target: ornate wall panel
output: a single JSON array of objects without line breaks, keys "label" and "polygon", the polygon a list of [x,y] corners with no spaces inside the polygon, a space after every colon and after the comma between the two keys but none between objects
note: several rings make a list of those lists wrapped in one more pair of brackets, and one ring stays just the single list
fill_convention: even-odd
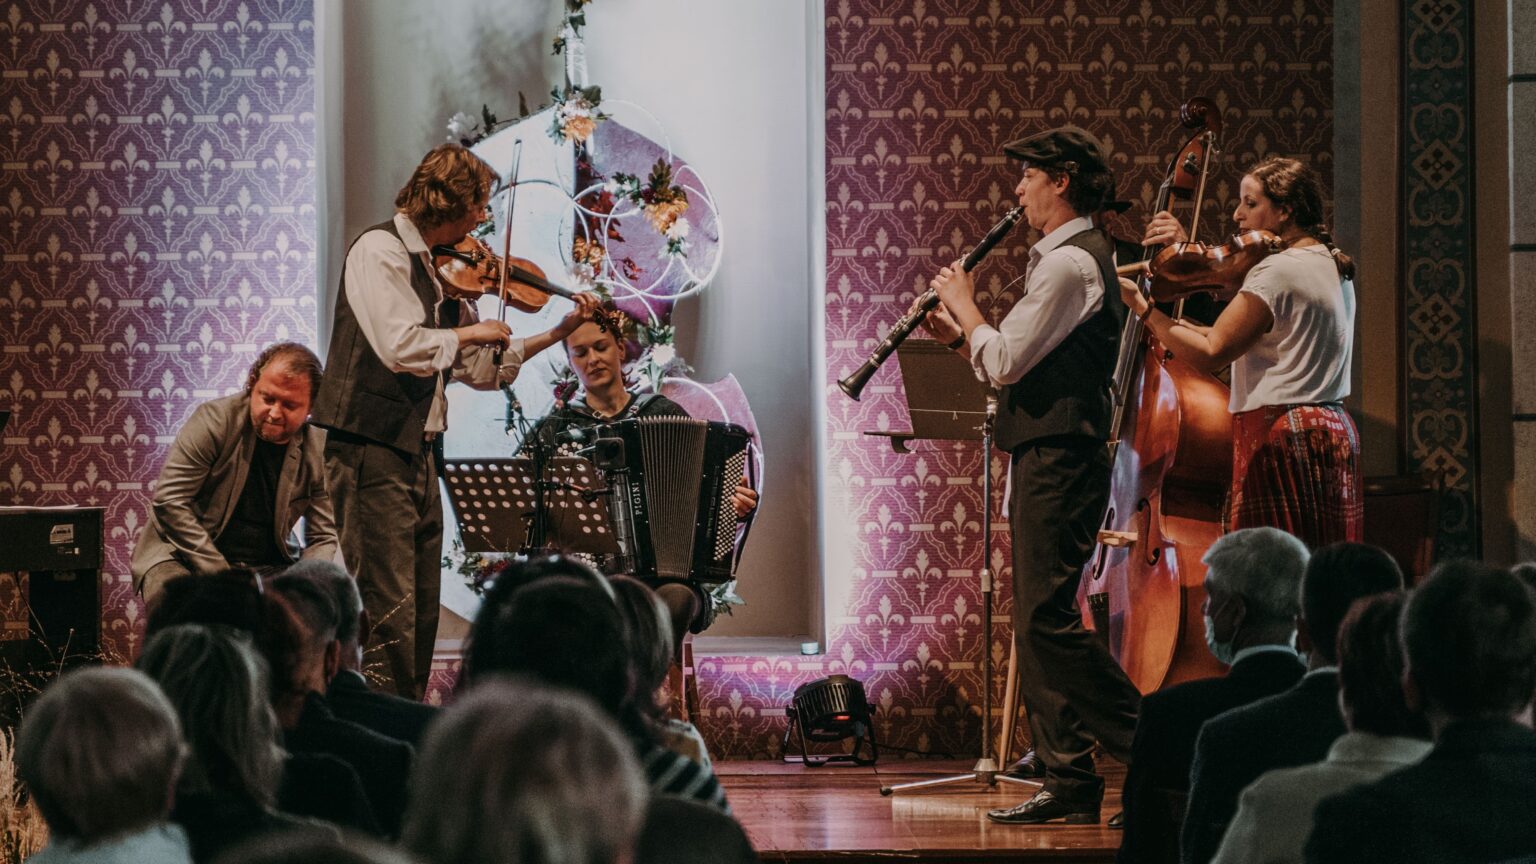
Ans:
[{"label": "ornate wall panel", "polygon": [[127,658],[137,651],[143,609],[129,583],[128,556],[145,516],[153,483],[174,434],[198,403],[243,387],[243,374],[260,347],[280,339],[315,342],[313,8],[311,0],[114,0],[31,0],[0,6],[0,350],[0,405],[15,412],[0,449],[0,504],[88,504],[106,507],[106,557],[103,582],[105,648]]},{"label": "ornate wall panel", "polygon": [[1410,470],[1440,473],[1447,488],[1442,498],[1438,558],[1481,556],[1478,463],[1478,385],[1475,292],[1472,53],[1472,4],[1452,1],[1422,0],[1403,4],[1401,183],[1404,287],[1402,296],[1404,348],[1403,424]]},{"label": "ornate wall panel", "polygon": [[[1117,233],[1137,236],[1166,164],[1183,138],[1176,119],[1180,102],[1200,94],[1216,100],[1227,128],[1225,152],[1206,213],[1210,230],[1227,229],[1241,167],[1270,152],[1298,156],[1331,177],[1332,6],[1330,0],[1283,3],[1201,0],[1173,3],[1048,0],[1012,3],[828,0],[826,21],[826,348],[829,383],[855,369],[940,264],[958,258],[1011,204],[1018,170],[999,153],[1003,142],[1041,128],[1072,122],[1096,132],[1112,152],[1122,195],[1142,204]],[[915,748],[974,754],[979,726],[980,594],[975,580],[981,531],[980,456],[973,446],[935,446],[920,454],[900,455],[862,431],[900,426],[900,396],[894,362],[855,404],[833,386],[825,394],[830,485],[827,502],[848,529],[828,542],[845,545],[852,566],[827,574],[829,642],[821,658],[707,658],[700,669],[706,735],[717,752],[731,756],[778,755],[784,707],[795,685],[844,671],[866,683],[882,741]],[[1017,298],[1010,281],[1021,272],[1028,244],[1020,231],[978,271],[981,302],[995,320]],[[1004,587],[991,652],[997,663],[996,697],[1009,644],[1007,529],[998,518],[990,555]],[[1005,458],[993,452],[988,465],[1001,492]]]}]

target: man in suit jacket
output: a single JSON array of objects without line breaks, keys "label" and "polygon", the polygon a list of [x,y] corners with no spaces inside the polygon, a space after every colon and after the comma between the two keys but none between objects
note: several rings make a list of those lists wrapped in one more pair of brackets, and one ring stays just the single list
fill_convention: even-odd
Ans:
[{"label": "man in suit jacket", "polygon": [[150,512],[133,552],[130,567],[136,589],[151,599],[168,580],[184,575],[217,573],[237,564],[271,571],[291,564],[301,552],[291,532],[301,516],[305,521],[304,557],[333,558],[338,550],[333,513],[324,470],[325,432],[307,425],[310,404],[321,383],[321,364],[308,347],[285,341],[266,348],[251,367],[243,392],[201,404],[178,433],[158,478]]},{"label": "man in suit jacket", "polygon": [[1146,696],[1142,702],[1124,792],[1124,835],[1117,860],[1124,864],[1135,862],[1177,862],[1180,823],[1195,741],[1202,724],[1217,714],[1287,689],[1300,679],[1305,670],[1293,647],[1300,581],[1308,558],[1307,548],[1297,538],[1273,528],[1251,528],[1233,532],[1218,539],[1205,554],[1205,636],[1214,656],[1231,667],[1226,677],[1187,682]]},{"label": "man in suit jacket", "polygon": [[366,727],[384,735],[419,747],[427,724],[441,712],[437,707],[372,689],[363,674],[363,645],[367,640],[371,623],[355,582],[342,567],[331,561],[299,561],[283,575],[308,578],[329,595],[336,607],[335,639],[339,646],[339,667],[325,692],[329,708],[337,717]]},{"label": "man in suit jacket", "polygon": [[[270,581],[270,593],[287,607],[292,626],[288,644],[272,646],[295,657],[291,679],[274,688],[274,707],[283,729],[284,745],[293,754],[319,754],[337,757],[356,772],[381,828],[387,836],[397,836],[403,818],[414,751],[410,745],[334,715],[324,695],[339,666],[339,654],[334,637],[335,608],[327,594],[311,580],[284,574]],[[268,643],[278,641],[278,637],[269,636]]]},{"label": "man in suit jacket", "polygon": [[1536,598],[1518,578],[1505,571],[1454,562],[1439,568],[1411,595],[1403,619],[1402,640],[1407,656],[1402,682],[1408,705],[1422,707],[1433,731],[1435,746],[1420,763],[1385,775],[1381,780],[1323,800],[1315,810],[1313,831],[1306,845],[1305,861],[1318,863],[1371,861],[1416,862],[1503,862],[1536,858],[1536,819],[1531,819],[1536,793],[1536,732],[1532,732],[1532,699],[1536,689]]},{"label": "man in suit jacket", "polygon": [[1181,835],[1182,864],[1206,864],[1212,859],[1236,810],[1240,792],[1261,775],[1274,769],[1315,763],[1327,756],[1331,744],[1346,732],[1338,701],[1338,628],[1356,599],[1403,589],[1403,578],[1397,563],[1381,548],[1344,541],[1319,550],[1309,559],[1301,587],[1302,616],[1298,619],[1298,644],[1308,657],[1308,672],[1294,688],[1217,716],[1205,724],[1197,739],[1190,776],[1188,807]]}]

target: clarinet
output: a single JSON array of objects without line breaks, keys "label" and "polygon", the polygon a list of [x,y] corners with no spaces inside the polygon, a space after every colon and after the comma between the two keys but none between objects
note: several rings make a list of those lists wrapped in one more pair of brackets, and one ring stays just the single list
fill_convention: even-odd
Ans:
[{"label": "clarinet", "polygon": [[[860,399],[862,391],[872,376],[890,356],[920,324],[927,314],[939,305],[939,297],[935,291],[929,289],[919,297],[917,308],[898,319],[885,339],[878,345],[864,364],[847,377],[839,380],[838,385],[843,392],[856,401]],[[966,273],[972,271],[999,241],[1011,231],[1021,216],[1023,208],[1017,205],[1001,219],[963,259],[961,266]]]}]

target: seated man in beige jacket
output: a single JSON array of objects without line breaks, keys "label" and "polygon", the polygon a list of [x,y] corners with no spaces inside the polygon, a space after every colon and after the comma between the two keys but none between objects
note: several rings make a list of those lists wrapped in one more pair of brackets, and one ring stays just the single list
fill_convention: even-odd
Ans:
[{"label": "seated man in beige jacket", "polygon": [[242,565],[264,572],[276,572],[297,560],[300,550],[292,531],[301,516],[305,522],[303,557],[333,559],[339,551],[324,467],[325,431],[307,425],[310,405],[321,381],[321,362],[307,347],[287,341],[266,348],[251,367],[244,392],[202,403],[177,435],[158,478],[149,515],[134,550],[130,566],[136,588],[148,599],[156,595],[165,582],[182,575],[211,573]]}]

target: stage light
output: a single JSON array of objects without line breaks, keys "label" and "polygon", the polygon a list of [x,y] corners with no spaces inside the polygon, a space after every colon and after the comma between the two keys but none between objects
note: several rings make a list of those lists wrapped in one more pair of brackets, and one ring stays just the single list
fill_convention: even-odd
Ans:
[{"label": "stage light", "polygon": [[[830,762],[849,762],[859,765],[873,765],[878,756],[872,721],[864,688],[861,682],[840,674],[804,684],[796,689],[786,713],[788,721],[783,743],[784,761],[791,762],[796,758],[790,751],[791,737],[798,737],[800,759],[807,767],[819,767]],[[808,750],[808,742],[827,743],[841,742],[851,738],[854,743],[851,751],[827,755],[811,755]],[[868,756],[862,755],[867,742]]]}]

